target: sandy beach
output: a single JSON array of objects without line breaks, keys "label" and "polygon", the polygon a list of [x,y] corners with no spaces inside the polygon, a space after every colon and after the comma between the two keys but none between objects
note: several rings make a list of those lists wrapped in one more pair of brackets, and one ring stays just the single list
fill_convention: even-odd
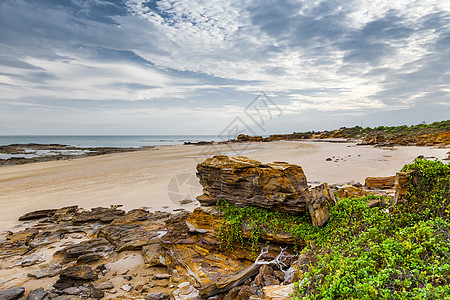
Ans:
[{"label": "sandy beach", "polygon": [[[45,162],[0,168],[0,231],[12,228],[17,222],[17,218],[25,213],[38,209],[57,208],[72,205],[88,208],[100,206],[122,205],[125,210],[142,207],[152,210],[171,210],[180,207],[179,200],[192,199],[201,194],[201,188],[195,176],[196,165],[211,154],[242,155],[265,162],[284,161],[302,166],[309,182],[342,183],[352,181],[364,182],[366,176],[392,176],[404,165],[420,155],[444,159],[449,149],[433,147],[396,147],[395,150],[377,148],[370,146],[358,146],[354,143],[343,143],[283,141],[279,142],[205,146],[187,145],[166,146],[135,152],[114,154],[70,160]],[[188,209],[195,207],[195,202],[181,207]],[[332,157],[332,161],[325,160]]]}]

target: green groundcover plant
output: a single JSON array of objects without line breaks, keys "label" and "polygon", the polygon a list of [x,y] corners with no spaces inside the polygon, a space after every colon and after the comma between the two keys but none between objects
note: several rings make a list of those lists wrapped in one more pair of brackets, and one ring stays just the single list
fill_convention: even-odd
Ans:
[{"label": "green groundcover plant", "polygon": [[298,240],[313,241],[300,252],[314,257],[309,265],[305,266],[301,281],[297,282],[292,299],[450,299],[450,208],[449,204],[450,186],[450,164],[422,159],[416,159],[413,163],[405,166],[402,171],[415,171],[419,173],[417,185],[410,187],[406,202],[386,208],[368,206],[367,202],[374,199],[389,202],[389,200],[374,196],[340,199],[335,206],[331,208],[330,218],[326,225],[319,228],[313,228],[307,217],[293,216],[285,213],[269,212],[263,209],[252,207],[238,209],[223,201],[219,203],[222,214],[226,221],[219,232],[224,246],[230,248],[235,242],[244,243],[241,232],[245,227],[252,232],[249,240],[256,253],[259,235],[269,232],[284,232],[292,235]]}]

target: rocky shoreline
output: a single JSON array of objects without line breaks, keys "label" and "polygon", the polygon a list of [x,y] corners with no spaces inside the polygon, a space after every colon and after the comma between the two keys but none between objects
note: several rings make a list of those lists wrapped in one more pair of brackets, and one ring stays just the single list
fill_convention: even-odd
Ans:
[{"label": "rocky shoreline", "polygon": [[[308,258],[297,253],[311,241],[298,239],[288,232],[263,225],[256,232],[251,223],[240,228],[241,242],[226,243],[229,232],[222,231],[232,225],[225,218],[221,208],[213,204],[224,199],[241,207],[260,206],[270,211],[286,211],[293,215],[303,216],[316,227],[326,223],[329,209],[335,203],[333,189],[339,197],[358,197],[369,194],[393,194],[395,202],[401,202],[409,183],[414,181],[414,174],[398,172],[394,177],[367,178],[364,186],[358,184],[336,187],[321,185],[320,189],[308,187],[301,167],[284,163],[263,164],[243,157],[216,156],[198,165],[197,174],[203,186],[204,194],[198,197],[201,204],[207,205],[188,212],[183,210],[172,213],[134,209],[127,212],[117,206],[101,207],[85,210],[77,206],[33,211],[18,218],[23,223],[12,230],[0,234],[0,299],[98,299],[102,298],[127,299],[288,299],[294,288],[293,283],[301,279],[302,270],[308,262]],[[389,203],[378,199],[368,204],[372,207],[388,207]],[[306,203],[294,210],[294,203]]]},{"label": "rocky shoreline", "polygon": [[[106,147],[76,147],[67,145],[53,144],[12,144],[10,145],[0,146],[0,167],[17,165],[38,162],[42,162],[60,160],[64,160],[87,157],[126,152],[131,152],[155,148],[152,146],[136,148]],[[3,155],[6,158],[2,158]]]}]

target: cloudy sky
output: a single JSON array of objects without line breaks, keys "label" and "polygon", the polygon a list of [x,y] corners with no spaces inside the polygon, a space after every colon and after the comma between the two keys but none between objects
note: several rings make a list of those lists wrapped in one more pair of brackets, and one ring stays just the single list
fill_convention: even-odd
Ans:
[{"label": "cloudy sky", "polygon": [[358,125],[367,126],[413,124],[450,119],[450,2],[439,0],[337,0],[333,1],[209,0],[0,0],[0,135],[15,134],[218,134],[237,120],[256,134],[327,129]]}]

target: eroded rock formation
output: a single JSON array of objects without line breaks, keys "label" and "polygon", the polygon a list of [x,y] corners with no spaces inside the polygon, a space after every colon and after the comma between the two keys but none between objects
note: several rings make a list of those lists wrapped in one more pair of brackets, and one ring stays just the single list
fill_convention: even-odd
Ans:
[{"label": "eroded rock formation", "polygon": [[277,162],[265,164],[245,157],[231,157],[220,155],[207,159],[197,166],[197,175],[203,188],[203,195],[198,196],[197,200],[204,206],[214,206],[220,198],[240,207],[249,206],[261,207],[269,210],[293,213],[302,213],[309,212],[314,226],[322,226],[328,219],[329,207],[335,203],[335,196],[326,185],[320,185],[314,188],[309,188],[302,167],[284,162]]}]

